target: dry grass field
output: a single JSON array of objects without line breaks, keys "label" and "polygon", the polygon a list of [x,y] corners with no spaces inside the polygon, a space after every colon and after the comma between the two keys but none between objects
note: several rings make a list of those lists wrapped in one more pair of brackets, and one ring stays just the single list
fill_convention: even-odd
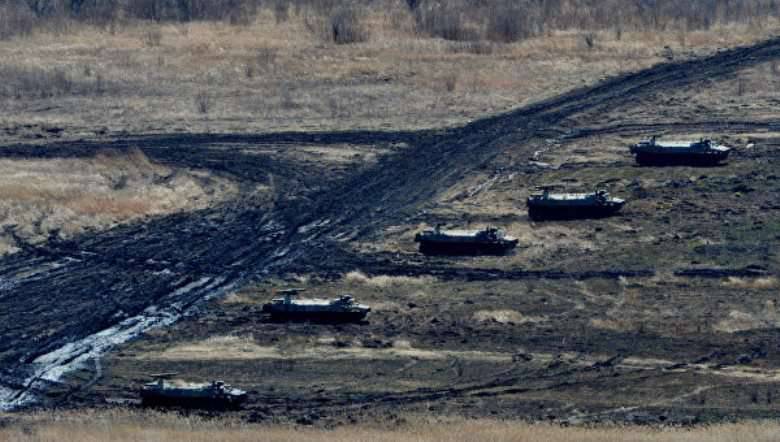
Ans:
[{"label": "dry grass field", "polygon": [[[669,32],[638,26],[579,28],[559,26],[507,43],[464,36],[432,35],[423,31],[405,2],[388,0],[359,9],[362,29],[370,30],[369,37],[352,44],[337,44],[327,39],[327,12],[304,2],[281,13],[279,8],[262,8],[248,21],[172,21],[114,20],[107,24],[63,20],[46,22],[20,35],[7,34],[0,42],[0,143],[42,143],[82,139],[111,140],[127,134],[174,133],[241,133],[403,128],[409,130],[452,126],[544,99],[622,72],[637,70],[668,59],[683,59],[731,46],[747,44],[771,35],[777,24],[774,17],[762,17],[757,21],[721,20],[705,28],[687,29],[673,22]],[[0,167],[14,169],[4,176],[4,226],[14,226],[20,239],[36,243],[55,232],[64,239],[87,228],[102,229],[145,216],[202,208],[231,196],[231,184],[221,179],[205,184],[195,171],[168,172],[131,172],[152,183],[129,179],[121,160],[110,172],[106,161],[97,160],[102,171],[93,171],[94,160],[28,161],[5,160]],[[737,87],[746,100],[774,89],[775,64],[739,79]],[[17,250],[17,240],[6,231],[0,239],[2,253]],[[318,152],[302,150],[296,159],[333,163]],[[744,111],[742,105],[713,106],[723,112]],[[462,27],[470,30],[479,24],[464,20]],[[20,181],[20,170],[26,170],[26,182]]]},{"label": "dry grass field", "polygon": [[[713,10],[675,9],[677,2],[531,2],[485,10],[454,0],[446,11],[432,1],[381,0],[358,2],[277,1],[235,16],[172,18],[161,9],[148,17],[133,8],[107,18],[22,13],[0,2],[0,118],[0,362],[0,398],[23,382],[45,379],[43,405],[103,410],[0,415],[0,440],[356,440],[769,441],[777,438],[780,406],[780,356],[777,352],[780,259],[773,246],[780,238],[778,178],[780,79],[776,43],[721,71],[712,63],[729,48],[751,45],[777,35],[780,23],[774,1],[713,2]],[[169,372],[189,381],[223,380],[251,393],[243,410],[217,418],[207,412],[182,415],[118,411],[117,404],[133,404],[150,374]],[[358,324],[278,323],[262,315],[262,306],[279,287],[302,287],[318,298],[350,293],[373,308],[368,320]],[[534,188],[545,184],[576,192],[602,187],[629,201],[613,218],[575,222],[530,222],[524,200]],[[440,223],[453,227],[501,226],[521,241],[517,250],[505,257],[426,257],[418,253],[414,233]],[[690,139],[712,135],[736,150],[721,167],[637,167],[626,146],[654,134]],[[541,110],[528,105],[594,84],[601,85]],[[52,375],[24,378],[53,359]],[[542,4],[559,4],[558,12],[533,9]],[[61,295],[60,304],[49,306],[49,291]],[[119,339],[98,335],[116,326]],[[148,320],[166,327],[143,329]]]},{"label": "dry grass field", "polygon": [[39,28],[29,36],[0,41],[0,56],[5,60],[0,70],[0,105],[3,109],[0,125],[10,128],[18,126],[20,136],[34,136],[22,130],[24,125],[35,124],[60,128],[62,137],[123,132],[261,132],[289,130],[327,130],[365,128],[426,128],[450,126],[537,101],[618,73],[640,69],[669,58],[680,59],[769,37],[777,25],[773,17],[762,17],[759,22],[718,22],[707,28],[660,30],[632,26],[602,29],[552,28],[544,33],[510,43],[480,40],[455,40],[431,36],[418,29],[413,15],[404,1],[383,0],[362,11],[362,27],[372,30],[368,39],[352,44],[335,44],[322,37],[323,18],[310,8],[292,9],[282,22],[271,9],[261,9],[249,23],[236,25],[220,22],[118,22],[106,27],[79,23]]},{"label": "dry grass field", "polygon": [[119,223],[125,223],[185,210],[194,210],[218,204],[236,195],[238,187],[228,179],[216,177],[201,171],[169,168],[150,161],[140,149],[131,149],[126,152],[104,149],[91,158],[31,159],[0,159],[0,226],[6,230],[0,242],[0,253],[11,253],[30,244],[41,244],[52,238],[58,240],[70,238],[85,231],[109,228]]},{"label": "dry grass field", "polygon": [[100,442],[105,441],[128,442],[152,441],[189,442],[234,442],[253,441],[282,442],[308,440],[350,442],[432,442],[436,441],[471,442],[697,442],[773,442],[780,428],[774,422],[752,422],[717,425],[692,429],[671,428],[623,427],[567,428],[554,425],[487,420],[431,419],[412,417],[402,423],[391,426],[353,426],[328,429],[308,429],[304,427],[263,426],[229,421],[147,413],[115,412],[45,415],[22,418],[0,429],[0,440],[11,442]]}]

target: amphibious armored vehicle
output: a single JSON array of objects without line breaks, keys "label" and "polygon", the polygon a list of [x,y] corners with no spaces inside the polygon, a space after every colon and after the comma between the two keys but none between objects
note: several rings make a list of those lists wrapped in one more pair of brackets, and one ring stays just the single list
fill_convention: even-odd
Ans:
[{"label": "amphibious armored vehicle", "polygon": [[635,156],[638,163],[642,165],[695,165],[714,166],[727,159],[731,148],[717,144],[708,139],[702,139],[693,142],[681,141],[659,142],[655,136],[648,140],[644,140],[632,146],[630,150]]},{"label": "amphibious armored vehicle", "polygon": [[457,230],[441,230],[440,225],[435,228],[418,233],[415,237],[415,242],[419,243],[420,252],[427,255],[502,255],[516,247],[518,240],[506,235],[503,230],[493,227],[488,227],[484,229],[471,231]]},{"label": "amphibious armored vehicle", "polygon": [[339,322],[353,322],[363,320],[371,310],[369,306],[357,303],[350,295],[342,295],[335,299],[293,299],[304,289],[288,289],[277,292],[282,296],[273,298],[270,302],[263,305],[262,310],[273,318],[283,320],[315,320]]},{"label": "amphibious armored vehicle", "polygon": [[589,193],[552,193],[547,190],[532,194],[528,197],[527,202],[529,217],[533,220],[560,219],[596,218],[609,216],[620,210],[626,202],[622,199],[611,197],[606,190],[599,190]]},{"label": "amphibious armored vehicle", "polygon": [[156,381],[145,384],[140,391],[143,406],[173,406],[189,408],[214,409],[239,409],[242,403],[246,401],[247,395],[246,391],[231,387],[220,381],[202,384],[171,382],[164,380],[161,375]]}]

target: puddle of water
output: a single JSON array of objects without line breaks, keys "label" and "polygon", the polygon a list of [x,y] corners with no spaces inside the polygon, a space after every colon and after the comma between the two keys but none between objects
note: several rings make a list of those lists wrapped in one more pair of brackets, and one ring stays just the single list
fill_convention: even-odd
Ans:
[{"label": "puddle of water", "polygon": [[[86,366],[90,362],[109,350],[138,336],[145,331],[155,327],[163,327],[173,324],[184,314],[178,302],[165,308],[149,307],[140,315],[126,319],[114,326],[79,340],[67,344],[58,349],[37,358],[32,363],[34,374],[26,379],[24,383],[28,388],[24,391],[0,389],[0,411],[8,411],[35,403],[37,398],[33,391],[43,391],[47,383],[60,381],[65,374]],[[207,293],[201,300],[206,301],[233,289],[232,285],[216,290],[226,279],[205,277],[173,292],[170,296],[179,296],[193,290],[199,289]]]}]

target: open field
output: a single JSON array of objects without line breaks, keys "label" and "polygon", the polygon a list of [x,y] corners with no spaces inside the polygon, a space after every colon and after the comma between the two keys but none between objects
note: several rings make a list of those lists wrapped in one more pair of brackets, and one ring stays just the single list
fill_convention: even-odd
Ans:
[{"label": "open field", "polygon": [[[280,278],[254,283],[169,329],[150,331],[143,339],[123,347],[101,363],[104,376],[87,392],[74,392],[70,404],[90,404],[134,398],[134,390],[152,372],[178,372],[197,382],[217,376],[253,392],[252,402],[239,415],[248,420],[316,423],[323,426],[387,420],[398,412],[579,422],[691,423],[775,416],[779,363],[775,353],[778,256],[767,246],[777,239],[774,167],[778,122],[769,118],[772,95],[754,101],[753,113],[734,120],[704,116],[689,122],[634,119],[612,127],[602,117],[576,114],[543,138],[514,140],[514,134],[489,145],[501,152],[467,173],[458,173],[459,156],[433,166],[441,172],[408,176],[405,190],[377,200],[389,208],[427,178],[439,186],[410,210],[369,215],[355,210],[351,219],[341,221],[344,201],[304,225],[335,225],[330,237],[341,238],[370,223],[358,241],[339,241],[337,254],[328,249],[283,265]],[[319,297],[348,291],[375,308],[367,323],[358,325],[280,324],[266,321],[259,309],[277,286],[303,286]],[[612,219],[577,222],[530,223],[521,207],[530,187],[555,183],[573,191],[601,185],[631,201],[624,211]],[[522,247],[509,257],[427,258],[416,254],[412,237],[418,228],[438,222],[454,225],[493,223],[520,237]],[[714,132],[738,149],[727,165],[715,168],[642,168],[634,166],[625,146],[637,137],[659,132],[688,138]],[[762,71],[767,63],[739,64],[732,73],[722,74],[725,59],[696,67],[714,92],[727,90],[734,77]],[[621,96],[619,104],[594,106],[615,114],[640,113],[636,100]],[[664,93],[653,92],[641,108],[676,110]],[[386,172],[389,179],[417,160],[406,147],[397,152],[398,165]],[[685,111],[698,87],[676,87],[680,113]],[[94,379],[89,363],[75,384]]]},{"label": "open field", "polygon": [[[650,25],[639,25],[627,16],[622,24],[594,29],[557,25],[544,32],[519,33],[517,41],[498,42],[490,34],[452,38],[426,34],[405,2],[388,0],[357,9],[363,28],[370,29],[370,38],[351,44],[332,44],[326,34],[329,7],[300,2],[281,16],[279,8],[261,8],[250,21],[156,22],[113,19],[109,22],[46,21],[21,35],[0,34],[0,55],[5,61],[0,68],[0,142],[33,145],[90,139],[90,155],[132,135],[204,133],[246,134],[291,131],[381,130],[402,128],[408,131],[458,126],[483,116],[526,105],[620,73],[642,69],[668,59],[681,60],[769,37],[778,23],[774,15],[758,15],[758,21],[718,19],[708,26],[682,26],[666,17],[673,32],[659,32]],[[207,207],[222,200],[218,197],[203,198],[198,192],[228,196],[227,188],[194,190],[189,183],[174,181],[165,184],[178,201],[161,209],[156,189],[137,188],[144,196],[102,191],[88,197],[110,214],[87,219],[57,192],[38,191],[35,204],[12,204],[5,225],[16,225],[24,241],[40,242],[54,230],[65,240],[86,228],[99,229],[139,218],[129,214],[150,215]],[[387,146],[343,146],[301,146],[291,160],[316,167],[370,162],[378,153],[388,152]],[[761,71],[770,77],[751,74],[737,84],[743,101],[760,96],[771,101],[777,76],[776,62]],[[17,251],[17,239],[5,231],[0,238],[2,251]],[[85,177],[67,177],[67,170],[51,183],[81,185]],[[120,167],[105,174],[115,181],[125,179]],[[264,146],[261,155],[279,154],[280,146]],[[710,106],[729,114],[741,104]],[[48,221],[42,211],[69,212]],[[466,21],[459,26],[473,31],[479,23]],[[67,169],[68,165],[57,163],[43,167]],[[175,167],[193,166],[175,158]],[[577,21],[564,13],[557,20]],[[215,171],[201,168],[201,176]]]},{"label": "open field", "polygon": [[0,430],[2,440],[12,442],[41,441],[86,442],[111,440],[116,442],[147,440],[182,441],[218,441],[230,442],[262,440],[272,442],[280,442],[306,440],[379,442],[434,441],[561,441],[596,442],[622,441],[633,442],[693,442],[702,441],[755,442],[774,441],[779,427],[773,422],[753,422],[719,425],[695,429],[654,429],[645,427],[567,428],[544,424],[534,425],[493,420],[425,419],[413,417],[391,426],[355,426],[319,429],[265,426],[228,421],[161,415],[149,413],[99,412],[77,414],[67,413],[59,416],[43,415],[19,419]]},{"label": "open field", "polygon": [[[574,430],[516,423],[696,425],[777,417],[780,382],[778,290],[780,286],[778,160],[780,141],[780,46],[776,18],[713,21],[708,27],[669,22],[662,33],[652,26],[552,26],[505,43],[489,35],[496,17],[465,22],[479,39],[433,36],[403,2],[388,2],[359,16],[371,36],[344,45],[317,34],[315,24],[334,17],[292,8],[283,20],[270,8],[243,22],[122,19],[99,25],[68,19],[58,31],[42,29],[0,40],[0,107],[0,191],[5,253],[0,262],[0,407],[105,408],[136,404],[138,387],[153,373],[172,372],[191,382],[220,379],[251,392],[247,407],[213,422],[198,413],[183,421],[157,415],[149,437],[245,438],[261,427],[280,440],[296,437],[286,425],[316,426],[334,431],[304,433],[342,440],[437,440],[455,428],[460,438],[479,433],[497,440],[625,440],[627,430],[637,440],[767,440],[775,424],[751,423],[678,431],[605,428]],[[278,287],[305,287],[313,297],[350,293],[374,309],[360,324],[277,323],[263,316],[260,309]],[[574,191],[604,187],[629,203],[613,218],[575,222],[530,222],[524,206],[528,193],[541,184]],[[507,257],[423,257],[412,240],[418,229],[440,223],[458,227],[496,225],[521,239],[518,249]],[[654,134],[689,139],[710,135],[736,149],[720,167],[637,167],[626,146]],[[84,429],[77,414],[66,423],[12,414],[8,437],[37,438],[74,431],[74,439],[125,437],[138,430],[137,415],[105,410],[97,413],[119,413],[117,426]],[[453,427],[440,424],[455,415]]]},{"label": "open field", "polygon": [[5,84],[0,89],[1,135],[24,139],[49,137],[53,128],[59,138],[147,133],[310,131],[316,130],[441,128],[461,124],[489,114],[510,110],[622,72],[639,70],[670,58],[683,59],[770,37],[777,24],[774,17],[760,17],[760,26],[752,22],[719,23],[705,29],[659,31],[636,26],[601,30],[565,28],[511,43],[452,40],[428,36],[415,28],[414,17],[404,2],[387,0],[367,9],[362,20],[371,31],[371,39],[348,45],[329,44],[318,31],[320,17],[305,9],[280,22],[271,10],[263,9],[250,25],[231,25],[220,22],[163,23],[119,22],[106,27],[77,24],[40,29],[28,37],[0,41],[0,55],[5,61],[0,71]]}]

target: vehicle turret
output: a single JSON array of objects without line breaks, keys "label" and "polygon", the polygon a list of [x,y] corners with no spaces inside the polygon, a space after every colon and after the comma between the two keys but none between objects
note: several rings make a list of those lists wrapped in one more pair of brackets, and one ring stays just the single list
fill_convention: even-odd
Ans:
[{"label": "vehicle turret", "polygon": [[296,299],[297,295],[305,289],[284,289],[276,292],[282,296],[273,298],[270,302],[263,305],[262,311],[275,319],[290,320],[321,320],[343,322],[360,321],[371,311],[370,307],[356,302],[350,294],[344,294],[334,299]]}]

